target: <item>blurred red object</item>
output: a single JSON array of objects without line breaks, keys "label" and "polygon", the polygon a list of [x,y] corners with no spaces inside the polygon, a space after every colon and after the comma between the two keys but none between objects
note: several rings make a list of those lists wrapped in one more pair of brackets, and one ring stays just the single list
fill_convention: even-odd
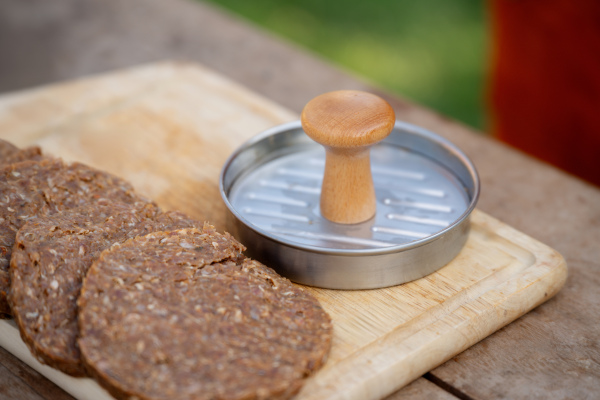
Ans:
[{"label": "blurred red object", "polygon": [[600,0],[491,0],[491,11],[494,51],[492,63],[491,97],[492,131],[499,139],[553,165],[600,186]]}]

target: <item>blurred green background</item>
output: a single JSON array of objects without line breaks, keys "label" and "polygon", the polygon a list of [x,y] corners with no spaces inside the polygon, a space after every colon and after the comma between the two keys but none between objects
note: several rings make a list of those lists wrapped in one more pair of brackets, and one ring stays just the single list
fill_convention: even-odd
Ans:
[{"label": "blurred green background", "polygon": [[485,2],[468,0],[375,0],[371,1],[335,0],[208,0],[252,21],[270,31],[317,53],[325,59],[353,73],[363,77],[378,87],[411,99],[439,112],[479,129],[487,129],[484,102],[488,39]]}]

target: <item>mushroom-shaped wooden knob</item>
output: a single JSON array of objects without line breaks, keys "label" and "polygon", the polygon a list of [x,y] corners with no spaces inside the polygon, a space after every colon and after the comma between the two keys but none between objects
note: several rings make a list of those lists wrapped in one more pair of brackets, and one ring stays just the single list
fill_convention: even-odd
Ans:
[{"label": "mushroom-shaped wooden knob", "polygon": [[370,147],[388,136],[395,124],[395,115],[391,106],[377,95],[359,91],[344,90],[325,93],[311,100],[304,108],[301,117],[302,126],[307,135],[326,148],[326,161],[320,201],[320,210],[323,217],[336,223],[351,224],[365,221],[373,217],[376,211],[376,200],[370,165]]}]

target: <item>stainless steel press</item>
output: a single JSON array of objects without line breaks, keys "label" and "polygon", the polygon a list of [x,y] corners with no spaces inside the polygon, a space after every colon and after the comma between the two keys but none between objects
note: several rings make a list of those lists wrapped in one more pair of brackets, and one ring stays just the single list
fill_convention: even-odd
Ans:
[{"label": "stainless steel press", "polygon": [[479,194],[479,178],[471,161],[451,142],[422,128],[396,121],[389,135],[371,148],[370,161],[376,201],[376,211],[373,217],[359,223],[336,223],[322,216],[320,207],[321,187],[325,168],[326,150],[306,135],[299,120],[278,126],[261,133],[247,142],[231,155],[222,169],[220,180],[221,195],[230,212],[228,230],[248,248],[247,254],[273,268],[279,273],[298,283],[331,289],[370,289],[396,285],[423,277],[443,267],[459,253],[467,239],[469,230],[469,216],[475,207]]}]

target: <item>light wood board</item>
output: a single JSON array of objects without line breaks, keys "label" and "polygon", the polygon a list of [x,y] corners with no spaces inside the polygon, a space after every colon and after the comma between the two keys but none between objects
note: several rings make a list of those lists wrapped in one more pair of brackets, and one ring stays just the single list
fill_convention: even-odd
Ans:
[{"label": "light wood board", "polygon": [[[297,119],[296,115],[201,66],[178,63],[165,63],[146,66],[98,77],[36,89],[0,98],[0,137],[21,146],[39,144],[46,153],[89,164],[128,179],[139,191],[167,209],[178,209],[200,219],[211,221],[220,230],[225,230],[226,209],[220,198],[218,187],[219,172],[227,157],[246,140],[263,130],[281,123]],[[557,252],[476,209],[472,216],[472,230],[466,245],[457,258],[436,273],[419,280],[391,288],[362,291],[339,291],[310,288],[334,321],[334,341],[329,359],[322,370],[309,379],[298,399],[379,399],[403,386],[512,321],[556,294],[566,280],[566,263]],[[107,395],[92,380],[71,378],[40,364],[29,354],[12,322],[0,320],[0,345],[20,358],[78,398],[104,399]]]}]

